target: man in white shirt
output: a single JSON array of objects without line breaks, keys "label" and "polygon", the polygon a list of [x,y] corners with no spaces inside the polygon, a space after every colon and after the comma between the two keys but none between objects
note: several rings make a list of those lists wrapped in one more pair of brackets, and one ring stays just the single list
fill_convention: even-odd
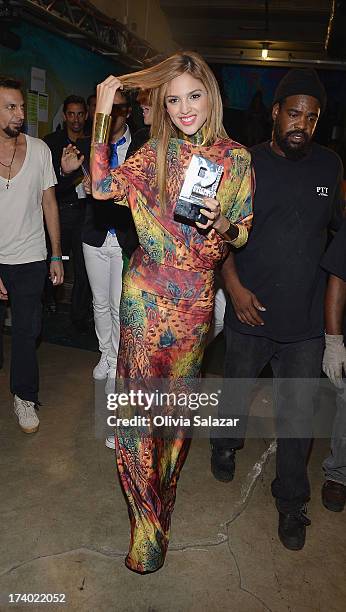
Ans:
[{"label": "man in white shirt", "polygon": [[[85,223],[83,231],[83,252],[90,285],[92,290],[93,298],[95,329],[99,342],[99,349],[101,353],[100,361],[94,368],[93,375],[96,380],[107,379],[106,386],[106,393],[114,392],[115,377],[120,333],[119,308],[122,286],[123,256],[129,256],[137,245],[137,238],[129,212],[122,207],[110,202],[101,203],[90,198],[88,203]],[[110,162],[112,167],[116,167],[124,162],[131,142],[131,135],[127,122],[131,109],[130,103],[124,92],[118,91],[115,96],[112,114],[112,122],[110,138]]]},{"label": "man in white shirt", "polygon": [[38,430],[39,421],[35,411],[35,405],[38,401],[38,391],[39,381],[36,351],[36,342],[41,329],[41,298],[46,275],[46,250],[43,215],[45,219],[52,246],[52,255],[50,267],[50,278],[55,286],[63,283],[63,270],[61,258],[59,219],[54,187],[56,180],[49,148],[44,142],[21,133],[24,120],[24,101],[19,82],[12,78],[0,77],[0,301],[10,299],[12,318],[11,391],[14,395],[14,410],[22,430],[26,433],[32,433]]}]

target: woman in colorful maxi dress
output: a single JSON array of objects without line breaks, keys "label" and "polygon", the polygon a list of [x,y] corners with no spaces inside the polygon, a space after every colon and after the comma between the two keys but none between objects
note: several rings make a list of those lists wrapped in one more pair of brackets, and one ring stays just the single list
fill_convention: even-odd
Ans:
[{"label": "woman in colorful maxi dress", "polygon": [[[189,52],[174,55],[157,66],[118,78],[111,76],[99,86],[93,137],[91,170],[92,174],[93,196],[98,199],[114,198],[116,202],[130,207],[138,234],[140,246],[133,255],[124,279],[120,313],[121,333],[117,377],[145,382],[155,378],[190,379],[199,376],[206,339],[213,313],[214,289],[214,270],[227,253],[227,241],[237,247],[245,245],[252,218],[252,193],[250,155],[242,146],[229,139],[222,125],[222,106],[218,85],[210,69],[197,54]],[[129,569],[142,573],[155,571],[163,565],[169,539],[170,521],[175,499],[177,481],[188,452],[190,439],[182,435],[167,438],[148,435],[135,428],[119,427],[116,432],[116,456],[121,483],[127,500],[131,526],[131,542],[126,564]],[[121,87],[151,89],[153,110],[152,138],[118,169],[109,171],[108,148],[105,134],[115,92]],[[177,222],[174,217],[174,209],[193,153],[224,166],[224,170],[216,199],[206,199],[202,212],[208,219],[207,223],[191,225]],[[65,153],[74,157],[72,149]]]}]

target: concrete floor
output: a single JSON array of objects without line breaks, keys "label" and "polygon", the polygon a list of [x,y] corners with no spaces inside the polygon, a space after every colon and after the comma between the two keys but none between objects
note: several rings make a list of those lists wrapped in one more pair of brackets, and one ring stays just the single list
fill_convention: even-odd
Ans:
[{"label": "concrete floor", "polygon": [[[127,511],[116,476],[113,452],[105,448],[103,441],[94,437],[92,368],[97,358],[95,353],[45,344],[40,347],[41,391],[40,430],[31,436],[21,433],[12,414],[12,401],[8,388],[9,339],[5,338],[6,365],[0,372],[1,430],[1,512],[0,610],[19,609],[118,612],[219,612],[344,612],[346,608],[345,562],[346,558],[345,513],[335,514],[324,509],[319,498],[322,481],[321,462],[328,449],[327,441],[317,441],[309,463],[313,497],[308,509],[312,522],[303,551],[291,552],[284,549],[277,538],[277,515],[270,493],[270,483],[274,472],[275,448],[271,440],[249,440],[244,451],[238,453],[238,470],[233,484],[222,484],[212,478],[209,467],[209,448],[206,440],[195,440],[179,483],[176,507],[173,517],[171,545],[164,568],[153,575],[139,576],[127,570],[123,564],[128,542],[128,526]],[[66,605],[9,605],[9,593],[66,593]]]}]

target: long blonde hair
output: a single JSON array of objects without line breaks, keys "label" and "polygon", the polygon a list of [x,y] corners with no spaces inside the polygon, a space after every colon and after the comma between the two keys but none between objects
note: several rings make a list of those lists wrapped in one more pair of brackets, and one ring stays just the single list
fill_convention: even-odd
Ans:
[{"label": "long blonde hair", "polygon": [[212,144],[219,138],[228,138],[222,123],[223,115],[222,101],[218,85],[215,76],[201,56],[194,52],[186,51],[176,53],[158,64],[134,73],[123,75],[118,77],[126,89],[143,89],[150,90],[150,102],[153,108],[153,121],[151,126],[150,135],[158,140],[157,159],[157,181],[161,204],[165,208],[166,184],[166,162],[169,139],[178,136],[178,130],[171,121],[165,107],[165,98],[169,81],[186,72],[201,81],[207,90],[208,112],[204,131],[205,135],[204,144],[208,145]]}]

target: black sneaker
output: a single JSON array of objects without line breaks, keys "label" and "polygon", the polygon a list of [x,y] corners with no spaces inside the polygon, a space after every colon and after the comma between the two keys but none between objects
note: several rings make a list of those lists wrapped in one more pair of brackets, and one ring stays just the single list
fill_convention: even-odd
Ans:
[{"label": "black sneaker", "polygon": [[322,490],[322,501],[324,506],[329,510],[335,512],[341,512],[344,510],[346,502],[346,485],[341,483],[330,480],[326,480],[323,485]]},{"label": "black sneaker", "polygon": [[300,550],[304,547],[306,535],[306,527],[310,525],[311,521],[306,515],[307,510],[305,506],[288,514],[279,513],[279,524],[278,531],[279,539],[286,548],[290,550]]},{"label": "black sneaker", "polygon": [[222,482],[228,482],[232,481],[234,477],[235,467],[235,449],[220,449],[212,446],[211,465],[211,469],[212,473],[216,479]]}]

